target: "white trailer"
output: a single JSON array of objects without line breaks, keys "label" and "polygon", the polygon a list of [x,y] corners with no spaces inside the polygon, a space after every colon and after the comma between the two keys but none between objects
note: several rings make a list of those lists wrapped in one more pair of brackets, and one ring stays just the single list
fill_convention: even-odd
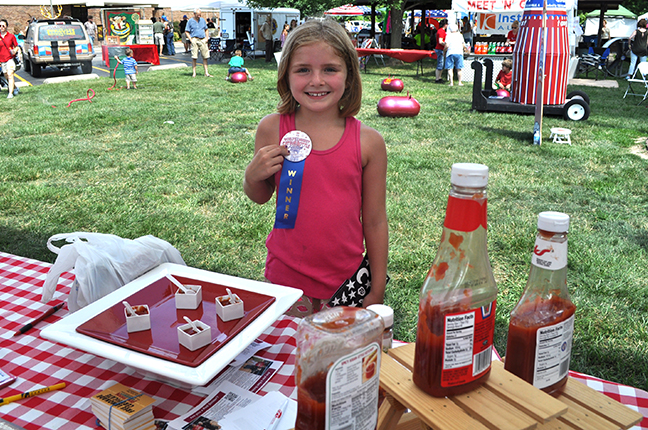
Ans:
[{"label": "white trailer", "polygon": [[279,42],[281,34],[284,24],[290,24],[293,19],[298,23],[300,22],[300,12],[298,9],[286,8],[262,9],[253,9],[243,3],[223,1],[216,3],[210,3],[212,7],[219,3],[221,36],[223,41],[232,41],[237,45],[241,45],[248,40],[248,31],[253,39],[255,54],[259,55],[265,51],[265,40],[260,30],[267,17],[270,16],[272,21],[273,39],[276,47]]}]

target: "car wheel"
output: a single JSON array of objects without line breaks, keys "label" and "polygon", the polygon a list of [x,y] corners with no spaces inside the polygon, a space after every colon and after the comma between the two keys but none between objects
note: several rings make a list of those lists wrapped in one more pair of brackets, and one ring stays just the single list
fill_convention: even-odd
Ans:
[{"label": "car wheel", "polygon": [[32,77],[39,78],[41,75],[41,66],[32,61],[31,62],[30,66],[31,68],[31,73]]},{"label": "car wheel", "polygon": [[573,98],[564,105],[564,111],[563,116],[565,120],[579,121],[588,119],[590,112],[590,108],[588,104],[584,100],[577,98]]},{"label": "car wheel", "polygon": [[29,59],[27,57],[23,56],[23,61],[25,72],[30,73],[31,69],[31,63]]},{"label": "car wheel", "polygon": [[93,66],[91,61],[85,61],[87,62],[83,62],[81,66],[81,70],[83,74],[88,74],[92,73]]},{"label": "car wheel", "polygon": [[583,100],[589,105],[590,103],[590,99],[588,95],[585,92],[576,90],[578,91],[573,91],[568,94],[567,95],[566,99],[569,100],[573,98],[579,98]]}]

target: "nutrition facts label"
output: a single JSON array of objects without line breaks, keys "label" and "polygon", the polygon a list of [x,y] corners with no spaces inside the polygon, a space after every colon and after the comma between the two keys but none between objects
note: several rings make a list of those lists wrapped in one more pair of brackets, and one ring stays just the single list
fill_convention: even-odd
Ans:
[{"label": "nutrition facts label", "polygon": [[536,359],[534,371],[534,381],[533,385],[541,389],[549,386],[559,381],[568,374],[574,326],[574,316],[572,315],[569,319],[557,324],[540,328],[537,330],[536,347]]},{"label": "nutrition facts label", "polygon": [[475,312],[465,313],[465,314],[446,316],[446,335],[445,340],[444,369],[451,369],[466,366],[472,364],[473,348],[475,321]]}]

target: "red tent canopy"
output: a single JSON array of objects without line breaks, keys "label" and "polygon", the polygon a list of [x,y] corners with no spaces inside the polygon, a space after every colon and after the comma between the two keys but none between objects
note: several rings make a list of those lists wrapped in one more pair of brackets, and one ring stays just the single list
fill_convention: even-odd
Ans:
[{"label": "red tent canopy", "polygon": [[365,13],[360,8],[356,6],[351,4],[341,6],[325,11],[324,13],[325,15],[346,16],[361,16]]}]

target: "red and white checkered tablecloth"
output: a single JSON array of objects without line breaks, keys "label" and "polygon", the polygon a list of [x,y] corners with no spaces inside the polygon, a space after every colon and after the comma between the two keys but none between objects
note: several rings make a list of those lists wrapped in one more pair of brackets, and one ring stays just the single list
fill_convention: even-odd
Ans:
[{"label": "red and white checkered tablecloth", "polygon": [[[41,328],[58,320],[67,314],[65,308],[22,336],[13,337],[14,332],[52,306],[65,300],[74,276],[67,273],[61,278],[53,302],[46,304],[40,303],[42,286],[51,264],[0,252],[0,368],[19,378],[14,384],[0,391],[0,398],[63,382],[67,383],[67,388],[5,405],[0,407],[0,417],[28,429],[97,429],[95,418],[90,409],[90,397],[114,381],[139,390],[160,400],[153,410],[155,418],[170,420],[188,411],[204,398],[187,391],[145,377],[130,367],[38,337]],[[297,320],[290,317],[281,317],[260,338],[273,346],[258,354],[267,358],[282,361],[284,365],[259,394],[277,390],[290,397],[296,398],[294,375]],[[569,372],[573,378],[642,413],[645,418],[635,429],[648,430],[648,392],[575,372]]]},{"label": "red and white checkered tablecloth", "polygon": [[[202,401],[203,397],[149,378],[139,373],[133,368],[39,337],[40,329],[59,320],[67,314],[66,307],[23,335],[13,337],[14,333],[22,326],[40,315],[52,306],[66,300],[74,275],[67,273],[61,278],[52,302],[45,304],[40,303],[42,287],[51,264],[0,252],[0,369],[19,378],[11,386],[0,390],[0,398],[64,382],[68,385],[63,389],[0,406],[0,417],[28,430],[35,429],[97,429],[96,421],[90,406],[90,397],[115,382],[119,382],[160,400],[153,409],[154,417],[169,420],[185,413]],[[266,358],[285,362],[281,368],[259,394],[263,395],[269,391],[279,391],[288,396],[296,398],[294,375],[297,320],[290,317],[281,317],[259,337],[273,346],[257,354]]]}]

